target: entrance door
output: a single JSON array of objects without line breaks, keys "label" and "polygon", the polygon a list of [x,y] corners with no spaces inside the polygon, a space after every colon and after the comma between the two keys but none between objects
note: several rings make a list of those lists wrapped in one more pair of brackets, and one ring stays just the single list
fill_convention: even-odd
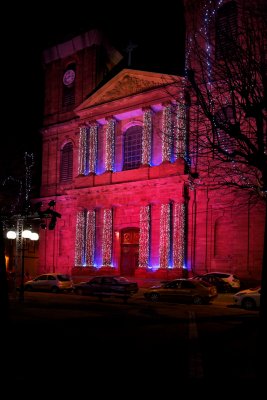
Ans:
[{"label": "entrance door", "polygon": [[138,267],[139,257],[139,228],[129,228],[122,231],[121,240],[121,264],[120,269],[121,275],[128,276],[134,276],[135,271]]}]

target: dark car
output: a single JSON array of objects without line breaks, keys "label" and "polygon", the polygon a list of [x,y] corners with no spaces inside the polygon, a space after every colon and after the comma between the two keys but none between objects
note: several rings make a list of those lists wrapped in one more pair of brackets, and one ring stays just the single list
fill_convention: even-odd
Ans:
[{"label": "dark car", "polygon": [[81,282],[74,285],[73,290],[75,294],[83,295],[96,296],[101,300],[105,297],[118,297],[122,298],[125,302],[132,296],[138,292],[139,288],[137,283],[130,281],[126,278],[121,276],[97,276],[86,282]]},{"label": "dark car", "polygon": [[144,291],[144,296],[147,300],[154,301],[164,300],[167,301],[173,301],[186,303],[201,304],[207,304],[217,297],[218,293],[216,287],[211,285],[204,281],[192,279],[173,279],[175,280],[160,283],[160,285],[151,287]]},{"label": "dark car", "polygon": [[195,279],[202,280],[211,284],[212,285],[216,286],[218,293],[229,293],[232,291],[232,287],[229,282],[227,282],[221,278],[216,276],[210,275],[198,275],[193,278]]}]

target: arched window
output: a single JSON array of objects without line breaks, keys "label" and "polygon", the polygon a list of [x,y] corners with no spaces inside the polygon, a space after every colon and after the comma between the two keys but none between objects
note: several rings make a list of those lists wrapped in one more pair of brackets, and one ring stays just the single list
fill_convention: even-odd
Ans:
[{"label": "arched window", "polygon": [[141,165],[142,157],[142,127],[137,125],[131,127],[125,132],[124,141],[124,159],[123,170],[128,170],[137,168]]},{"label": "arched window", "polygon": [[61,153],[61,157],[60,174],[60,182],[68,182],[72,180],[73,172],[73,146],[71,142],[69,142],[63,146]]}]

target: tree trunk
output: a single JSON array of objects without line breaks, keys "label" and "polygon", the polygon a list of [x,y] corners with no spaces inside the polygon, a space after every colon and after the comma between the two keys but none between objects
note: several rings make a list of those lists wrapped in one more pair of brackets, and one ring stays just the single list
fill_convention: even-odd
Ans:
[{"label": "tree trunk", "polygon": [[8,287],[6,270],[5,257],[4,246],[3,229],[3,225],[1,219],[0,221],[0,314],[1,312],[0,317],[2,322],[6,322],[8,318],[8,308],[9,304],[8,293]]},{"label": "tree trunk", "polygon": [[263,256],[262,265],[261,286],[261,293],[260,312],[261,333],[265,333],[267,329],[266,327],[267,319],[267,202],[266,200],[265,215],[265,224],[264,243]]}]

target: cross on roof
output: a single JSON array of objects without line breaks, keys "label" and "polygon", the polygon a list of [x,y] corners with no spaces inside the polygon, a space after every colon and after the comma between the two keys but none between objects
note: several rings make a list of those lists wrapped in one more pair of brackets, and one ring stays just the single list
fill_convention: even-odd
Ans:
[{"label": "cross on roof", "polygon": [[130,41],[126,49],[126,51],[128,54],[128,67],[131,66],[132,58],[132,51],[137,47],[139,46],[135,44],[131,41]]}]

